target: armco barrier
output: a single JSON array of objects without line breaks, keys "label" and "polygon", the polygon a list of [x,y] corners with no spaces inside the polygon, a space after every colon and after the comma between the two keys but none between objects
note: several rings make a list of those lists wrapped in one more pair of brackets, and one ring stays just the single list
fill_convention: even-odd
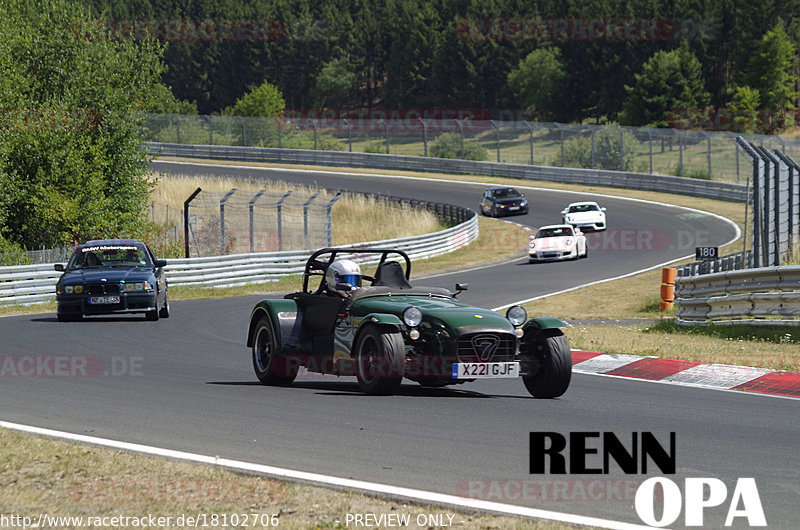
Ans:
[{"label": "armco barrier", "polygon": [[683,277],[678,277],[676,283],[676,321],[683,325],[726,324],[744,323],[758,325],[800,325],[800,266],[784,266],[749,269]]},{"label": "armco barrier", "polygon": [[526,165],[384,154],[229,146],[176,144],[146,142],[145,145],[151,155],[192,158],[273,163],[319,165],[328,166],[487,175],[585,185],[591,185],[672,193],[737,202],[745,202],[746,190],[745,185],[682,177],[600,170]]},{"label": "armco barrier", "polygon": [[[231,255],[169,260],[165,272],[171,286],[196,285],[222,287],[274,281],[283,276],[302,273],[307,259],[312,250]],[[390,247],[404,250],[413,259],[427,258],[453,251],[475,240],[478,236],[478,217],[474,211],[464,209],[470,214],[467,220],[453,227],[425,235],[361,243],[349,246],[360,247]],[[0,267],[0,305],[43,302],[54,298],[56,282],[61,273],[53,271],[53,264],[8,267]]]}]

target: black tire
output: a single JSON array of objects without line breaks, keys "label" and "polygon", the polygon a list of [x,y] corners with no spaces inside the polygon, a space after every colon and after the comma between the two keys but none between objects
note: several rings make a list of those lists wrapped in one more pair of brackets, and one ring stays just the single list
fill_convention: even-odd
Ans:
[{"label": "black tire", "polygon": [[161,318],[169,318],[170,314],[170,309],[169,305],[168,292],[165,292],[165,296],[164,305],[159,312],[160,319]]},{"label": "black tire", "polygon": [[584,259],[588,257],[588,242],[586,248],[585,246],[585,251],[584,253],[581,257],[581,259]]},{"label": "black tire", "polygon": [[365,393],[373,395],[389,395],[395,393],[401,384],[404,375],[405,363],[405,348],[401,333],[394,331],[383,331],[376,326],[368,325],[359,334],[354,347],[356,367],[356,373],[359,385]]},{"label": "black tire", "polygon": [[523,376],[523,381],[526,388],[531,395],[537,398],[555,398],[564,394],[570,383],[572,370],[571,353],[568,341],[560,330],[544,330],[537,339],[523,345],[523,356],[529,357],[524,361],[527,369],[539,369],[532,375]]},{"label": "black tire", "polygon": [[253,366],[257,377],[262,384],[273,386],[289,386],[297,376],[299,365],[288,363],[285,357],[277,355],[277,344],[271,321],[268,316],[263,316],[258,322],[254,330],[252,353]]},{"label": "black tire", "polygon": [[148,321],[158,321],[159,319],[159,311],[160,310],[156,309],[151,311],[147,311],[145,314],[145,319]]}]

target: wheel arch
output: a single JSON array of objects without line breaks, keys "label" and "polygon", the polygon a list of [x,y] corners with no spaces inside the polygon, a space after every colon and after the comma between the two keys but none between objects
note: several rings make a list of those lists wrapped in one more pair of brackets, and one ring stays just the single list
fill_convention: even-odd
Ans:
[{"label": "wheel arch", "polygon": [[254,332],[259,321],[265,316],[269,317],[278,345],[282,344],[281,322],[278,315],[282,312],[291,312],[296,314],[297,310],[297,304],[292,300],[262,300],[252,310],[248,328],[247,339],[247,346],[252,348],[254,341]]},{"label": "wheel arch", "polygon": [[356,330],[355,337],[357,338],[364,328],[371,325],[376,327],[381,330],[388,331],[401,332],[405,326],[399,317],[393,314],[383,313],[371,313],[363,317]]}]

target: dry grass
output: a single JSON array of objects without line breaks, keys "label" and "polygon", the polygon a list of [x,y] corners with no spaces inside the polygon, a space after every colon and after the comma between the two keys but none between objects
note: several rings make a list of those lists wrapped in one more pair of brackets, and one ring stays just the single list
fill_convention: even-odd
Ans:
[{"label": "dry grass", "polygon": [[[403,205],[394,204],[361,196],[345,195],[332,207],[334,244],[341,245],[359,242],[394,238],[425,234],[441,230],[442,225],[433,213]],[[332,199],[335,194],[327,192],[320,188],[260,179],[222,178],[211,176],[178,175],[159,175],[151,195],[151,201],[159,205],[165,205],[176,211],[181,211],[185,200],[199,187],[208,192],[226,192],[233,188],[255,192],[261,190],[277,193],[283,193],[290,190],[307,195],[320,193],[319,203]]]},{"label": "dry grass", "polygon": [[[216,468],[166,460],[43,438],[0,428],[0,506],[4,516],[17,515],[38,517],[41,512],[56,516],[102,517],[107,516],[143,517],[148,515],[169,517],[206,515],[209,521],[212,514],[231,516],[235,514],[278,514],[279,527],[292,529],[319,528],[345,528],[345,517],[348,513],[407,514],[414,520],[418,514],[434,514],[453,515],[453,527],[468,529],[496,529],[513,528],[537,530],[558,530],[574,527],[553,523],[455,511],[451,509],[382,500],[357,493],[296,484],[259,477],[243,476]],[[245,526],[226,525],[226,529]],[[63,524],[60,528],[77,528]]]}]

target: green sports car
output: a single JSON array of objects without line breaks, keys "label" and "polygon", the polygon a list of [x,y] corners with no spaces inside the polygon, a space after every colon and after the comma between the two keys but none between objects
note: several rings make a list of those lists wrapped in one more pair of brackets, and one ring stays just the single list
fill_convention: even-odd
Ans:
[{"label": "green sports car", "polygon": [[[443,288],[414,286],[409,283],[411,263],[404,251],[393,249],[328,248],[314,252],[305,265],[302,290],[278,299],[265,299],[257,303],[251,314],[247,339],[256,376],[265,385],[290,385],[302,367],[311,372],[356,377],[362,390],[369,394],[393,394],[405,378],[434,388],[488,378],[521,378],[529,393],[538,398],[554,398],[562,395],[569,386],[572,368],[569,344],[561,329],[567,324],[556,318],[528,318],[521,306],[512,306],[504,315],[460,302],[456,296],[468,286],[456,283],[456,293]],[[357,263],[377,263],[374,276],[362,275]],[[319,285],[312,285],[315,277],[320,277]]]}]

